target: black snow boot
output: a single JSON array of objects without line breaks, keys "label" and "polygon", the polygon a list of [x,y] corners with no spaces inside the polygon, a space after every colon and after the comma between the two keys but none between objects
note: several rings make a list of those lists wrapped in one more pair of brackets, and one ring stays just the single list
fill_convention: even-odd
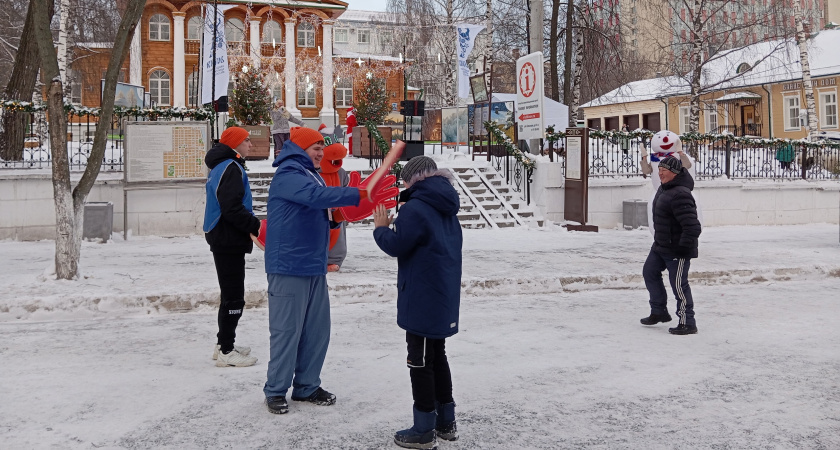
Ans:
[{"label": "black snow boot", "polygon": [[435,411],[427,412],[418,411],[415,406],[413,410],[414,425],[410,428],[396,432],[394,436],[394,441],[396,445],[404,448],[427,449],[437,449],[437,444],[435,430],[436,417],[437,415]]},{"label": "black snow boot", "polygon": [[288,404],[285,396],[276,396],[272,397],[267,397],[266,400],[267,409],[272,413],[277,414],[284,414],[288,412]]},{"label": "black snow boot", "polygon": [[697,334],[698,330],[695,325],[690,325],[680,324],[674,328],[669,328],[669,334],[680,335]]},{"label": "black snow boot", "polygon": [[666,313],[665,315],[652,314],[648,317],[646,317],[640,320],[640,323],[644,325],[654,325],[661,322],[663,323],[671,321],[672,319],[670,315]]},{"label": "black snow boot", "polygon": [[440,438],[449,441],[454,441],[458,439],[454,408],[456,406],[454,402],[442,404],[437,404],[437,418],[435,428],[436,435]]}]

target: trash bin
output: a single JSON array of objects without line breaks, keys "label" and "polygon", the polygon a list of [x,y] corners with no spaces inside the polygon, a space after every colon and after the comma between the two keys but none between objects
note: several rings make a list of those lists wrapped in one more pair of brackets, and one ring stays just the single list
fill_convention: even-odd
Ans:
[{"label": "trash bin", "polygon": [[636,229],[642,226],[649,226],[648,222],[647,207],[647,201],[636,199],[623,201],[623,225],[625,229]]},{"label": "trash bin", "polygon": [[84,207],[83,239],[99,239],[106,241],[111,239],[113,224],[113,202],[87,202]]}]

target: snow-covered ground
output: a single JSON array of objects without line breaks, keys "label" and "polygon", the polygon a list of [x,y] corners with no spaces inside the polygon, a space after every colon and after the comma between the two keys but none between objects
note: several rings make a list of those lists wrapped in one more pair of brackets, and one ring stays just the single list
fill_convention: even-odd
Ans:
[{"label": "snow-covered ground", "polygon": [[[602,230],[598,233],[567,232],[562,228],[465,230],[461,333],[448,340],[461,440],[439,443],[441,449],[601,448],[840,448],[840,300],[840,245],[837,225],[706,228],[701,238],[700,258],[692,262],[692,279],[699,335],[669,336],[666,325],[643,327],[637,321],[649,312],[640,271],[651,240],[648,230]],[[349,255],[340,272],[328,276],[332,302],[332,340],[322,377],[324,387],[339,396],[333,408],[292,402],[288,416],[269,415],[261,401],[268,354],[268,328],[262,253],[247,257],[248,309],[239,325],[237,343],[251,346],[259,361],[253,368],[216,368],[210,358],[214,341],[218,290],[211,255],[203,238],[139,237],[82,245],[82,278],[71,282],[50,280],[48,274],[54,250],[53,242],[0,242],[3,291],[0,295],[0,384],[5,392],[0,403],[0,433],[5,448],[199,448],[390,449],[392,432],[410,424],[411,402],[403,332],[395,325],[396,262],[377,250],[370,227],[353,226],[348,232]]]}]

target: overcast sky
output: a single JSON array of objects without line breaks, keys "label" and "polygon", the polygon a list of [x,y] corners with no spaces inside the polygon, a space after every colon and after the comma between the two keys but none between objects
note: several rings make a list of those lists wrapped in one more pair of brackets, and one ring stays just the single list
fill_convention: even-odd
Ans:
[{"label": "overcast sky", "polygon": [[385,11],[387,6],[387,0],[346,0],[349,4],[347,9],[354,10],[381,11]]}]

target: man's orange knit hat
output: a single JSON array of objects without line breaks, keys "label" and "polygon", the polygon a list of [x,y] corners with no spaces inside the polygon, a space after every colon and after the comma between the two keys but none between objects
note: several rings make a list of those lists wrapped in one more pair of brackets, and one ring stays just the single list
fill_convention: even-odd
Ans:
[{"label": "man's orange knit hat", "polygon": [[310,128],[302,127],[294,127],[290,129],[290,140],[304,150],[305,150],[312,145],[319,142],[324,143],[324,137],[317,131]]},{"label": "man's orange knit hat", "polygon": [[245,139],[249,137],[249,132],[241,127],[228,127],[222,134],[219,140],[220,143],[228,146],[232,149],[236,149]]}]

